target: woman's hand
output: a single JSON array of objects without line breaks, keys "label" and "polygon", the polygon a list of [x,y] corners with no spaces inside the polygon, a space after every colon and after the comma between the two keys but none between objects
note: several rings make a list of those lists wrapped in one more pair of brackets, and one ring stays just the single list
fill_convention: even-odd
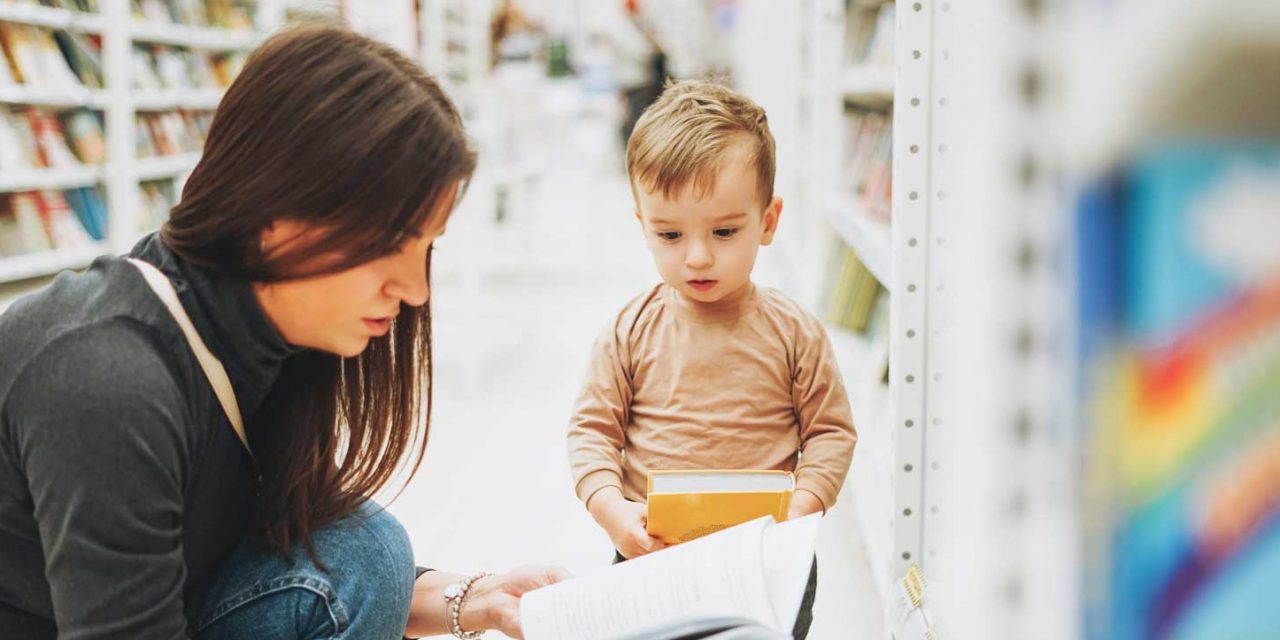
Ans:
[{"label": "woman's hand", "polygon": [[792,519],[819,512],[824,512],[825,510],[823,505],[816,495],[805,489],[794,490],[788,512],[788,519]]},{"label": "woman's hand", "polygon": [[495,629],[510,637],[519,639],[523,637],[520,625],[520,598],[527,592],[567,579],[571,576],[563,569],[556,567],[529,566],[519,568],[505,574],[486,577],[474,582],[463,604],[459,623],[464,630]]},{"label": "woman's hand", "polygon": [[647,508],[645,504],[626,500],[616,487],[607,487],[597,492],[589,501],[588,509],[597,522],[604,528],[615,548],[625,557],[629,559],[641,556],[667,547],[662,541],[649,535],[646,530]]}]

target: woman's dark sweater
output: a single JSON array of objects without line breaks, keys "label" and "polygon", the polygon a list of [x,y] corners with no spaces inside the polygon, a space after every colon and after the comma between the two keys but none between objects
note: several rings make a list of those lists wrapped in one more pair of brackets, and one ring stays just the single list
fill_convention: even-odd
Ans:
[{"label": "woman's dark sweater", "polygon": [[[177,324],[134,266],[117,257],[102,257],[81,274],[62,273],[48,288],[17,301],[0,319],[0,637],[16,640],[64,635],[79,638],[186,638],[188,613],[217,568],[244,535],[252,488],[252,466]],[[156,265],[169,277],[200,335],[226,368],[246,423],[251,425],[291,350],[265,315],[247,282],[216,277],[182,262],[153,235],[140,242],[130,254]]]}]

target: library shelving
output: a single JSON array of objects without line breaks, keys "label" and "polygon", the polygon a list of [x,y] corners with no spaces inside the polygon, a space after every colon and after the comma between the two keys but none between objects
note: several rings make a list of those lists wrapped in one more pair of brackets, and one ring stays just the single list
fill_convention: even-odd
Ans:
[{"label": "library shelving", "polygon": [[[199,151],[208,120],[250,49],[280,22],[277,3],[216,0],[183,3],[166,0],[73,0],[49,7],[31,0],[0,0],[0,109],[0,140],[10,143],[0,158],[0,283],[47,276],[64,269],[84,267],[98,253],[126,251],[140,235],[157,227],[183,180],[199,161]],[[50,218],[64,215],[63,202],[83,228],[54,235]],[[45,238],[32,230],[46,229]]]}]

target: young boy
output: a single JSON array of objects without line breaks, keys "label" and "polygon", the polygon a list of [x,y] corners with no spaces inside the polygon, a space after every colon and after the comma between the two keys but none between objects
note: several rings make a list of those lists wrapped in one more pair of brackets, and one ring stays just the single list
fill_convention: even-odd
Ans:
[{"label": "young boy", "polygon": [[[663,282],[629,302],[598,339],[568,433],[569,458],[578,496],[624,558],[634,558],[665,546],[645,532],[647,473],[659,469],[754,469],[795,471],[796,483],[789,518],[830,509],[844,481],[856,441],[848,401],[829,341],[819,320],[777,291],[755,287],[750,278],[759,247],[772,243],[783,205],[773,192],[775,153],[764,110],[750,100],[716,84],[688,81],[670,86],[639,120],[627,145],[627,167],[641,227]],[[796,639],[807,636],[816,581],[816,562],[795,631]]]}]

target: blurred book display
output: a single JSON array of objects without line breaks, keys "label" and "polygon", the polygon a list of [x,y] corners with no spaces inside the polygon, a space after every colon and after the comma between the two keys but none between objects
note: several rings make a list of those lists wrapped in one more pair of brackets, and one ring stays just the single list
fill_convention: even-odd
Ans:
[{"label": "blurred book display", "polygon": [[[0,201],[5,206],[0,228],[0,283],[50,275],[62,269],[85,267],[99,251],[128,249],[139,235],[154,230],[165,220],[185,177],[198,161],[217,103],[242,67],[258,31],[256,2],[241,0],[131,0],[131,20],[106,20],[96,0],[0,0]],[[112,63],[129,67],[105,72],[103,38],[127,43],[126,55]],[[133,100],[119,102],[106,84],[110,77],[128,82]],[[129,136],[108,136],[108,127],[122,123],[135,129]],[[121,207],[120,220],[109,224],[108,204]],[[128,166],[117,172],[116,163]]]},{"label": "blurred book display", "polygon": [[1146,638],[1272,638],[1280,626],[1274,591],[1280,570],[1280,257],[1275,245],[1280,233],[1280,146],[1256,143],[1187,141],[1152,146],[1136,157],[1114,184],[1097,186],[1082,199],[1078,210],[1080,306],[1079,321],[1091,465],[1088,481],[1087,561],[1087,637],[1124,640]]},{"label": "blurred book display", "polygon": [[673,637],[656,632],[674,622],[739,618],[789,636],[797,617],[813,559],[814,547],[821,516],[815,514],[781,523],[765,517],[526,594],[521,601],[522,626],[526,640],[597,640],[615,637]]},{"label": "blurred book display", "polygon": [[135,21],[157,24],[178,24],[192,26],[202,26],[241,30],[247,30],[253,28],[253,17],[256,10],[256,2],[238,2],[231,0],[134,0],[133,5],[133,13]]},{"label": "blurred book display", "polygon": [[771,516],[779,522],[786,520],[794,485],[794,477],[788,472],[778,471],[728,470],[700,470],[696,471],[655,471],[649,473],[647,497],[647,530],[649,534],[671,544],[685,542],[764,516]]}]

